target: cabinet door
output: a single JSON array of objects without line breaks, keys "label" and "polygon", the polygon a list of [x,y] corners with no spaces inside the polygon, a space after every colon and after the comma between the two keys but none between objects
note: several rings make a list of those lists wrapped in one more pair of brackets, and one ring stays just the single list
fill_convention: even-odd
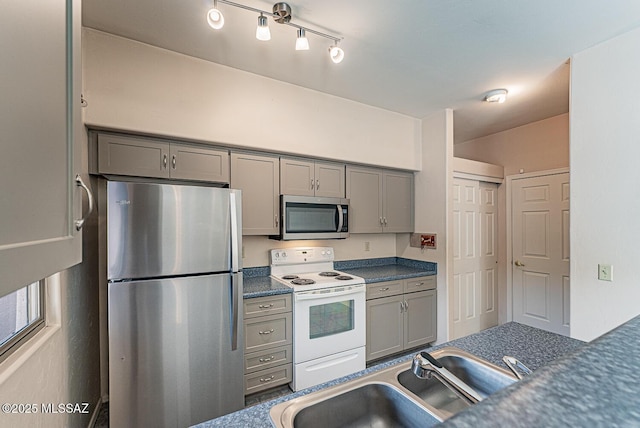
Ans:
[{"label": "cabinet door", "polygon": [[106,134],[99,134],[98,139],[98,169],[100,173],[105,174],[122,175],[161,178],[169,178],[169,157],[170,147],[169,143],[145,139]]},{"label": "cabinet door", "polygon": [[340,164],[316,162],[315,165],[315,196],[345,198],[345,165]]},{"label": "cabinet door", "polygon": [[402,311],[403,299],[403,295],[389,297],[369,300],[366,303],[366,360],[368,361],[380,358],[404,350],[403,335],[403,315]]},{"label": "cabinet door", "polygon": [[277,234],[279,229],[279,161],[278,157],[272,157],[238,153],[231,153],[231,188],[242,190],[242,199],[243,235],[268,235]]},{"label": "cabinet door", "polygon": [[372,169],[347,166],[346,171],[346,197],[350,200],[349,223],[349,233],[378,233],[382,232],[382,189],[383,183],[381,170]]},{"label": "cabinet door", "polygon": [[384,188],[383,213],[384,231],[394,233],[413,232],[413,183],[414,177],[412,173],[384,171]]},{"label": "cabinet door", "polygon": [[82,261],[82,237],[75,227],[74,220],[81,216],[83,192],[75,183],[76,174],[83,173],[81,149],[86,136],[80,113],[81,70],[80,65],[80,33],[81,1],[74,0],[65,2],[49,2],[45,5],[39,2],[21,1],[3,2],[0,18],[0,60],[1,91],[0,138],[2,149],[0,160],[0,268],[1,276],[0,297]]},{"label": "cabinet door", "polygon": [[280,170],[281,194],[291,195],[314,196],[315,191],[314,162],[310,161],[287,158],[282,158],[280,162]]},{"label": "cabinet door", "polygon": [[229,183],[229,156],[228,151],[212,149],[200,146],[184,144],[171,144],[170,152],[171,154],[171,165],[170,174],[171,178],[225,183]]},{"label": "cabinet door", "polygon": [[435,341],[436,337],[436,310],[437,306],[435,290],[404,294],[407,309],[405,313],[404,326],[404,345],[406,349],[418,346]]}]

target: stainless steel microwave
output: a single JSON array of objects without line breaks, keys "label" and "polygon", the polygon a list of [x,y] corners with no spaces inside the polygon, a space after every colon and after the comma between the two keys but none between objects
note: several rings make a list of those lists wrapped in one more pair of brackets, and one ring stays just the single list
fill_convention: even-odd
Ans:
[{"label": "stainless steel microwave", "polygon": [[349,200],[342,198],[316,197],[309,196],[280,195],[280,234],[270,238],[282,240],[344,239],[349,236],[348,222]]}]

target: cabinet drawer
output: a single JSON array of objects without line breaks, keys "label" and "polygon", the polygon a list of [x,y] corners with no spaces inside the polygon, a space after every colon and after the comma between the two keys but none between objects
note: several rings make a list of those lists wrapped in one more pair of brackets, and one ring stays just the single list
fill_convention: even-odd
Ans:
[{"label": "cabinet drawer", "polygon": [[259,316],[268,315],[287,312],[291,312],[291,294],[284,294],[282,295],[269,296],[247,299],[244,300],[244,318],[247,319]]},{"label": "cabinet drawer", "polygon": [[368,300],[373,298],[377,298],[391,296],[403,293],[403,281],[389,281],[387,282],[383,282],[377,283],[367,284],[366,295],[366,299]]},{"label": "cabinet drawer", "polygon": [[245,352],[248,353],[290,344],[292,343],[292,314],[290,313],[272,315],[250,319],[244,321],[245,345]]},{"label": "cabinet drawer", "polygon": [[405,285],[404,292],[412,292],[428,290],[436,288],[436,276],[428,276],[426,277],[422,277],[410,279],[405,279]]},{"label": "cabinet drawer", "polygon": [[250,374],[244,375],[244,383],[245,395],[247,395],[277,386],[292,382],[292,364],[285,364],[287,365],[280,366],[265,370],[263,370]]},{"label": "cabinet drawer", "polygon": [[247,374],[266,369],[286,364],[292,363],[292,346],[289,345],[264,351],[251,353],[245,355],[245,373]]}]

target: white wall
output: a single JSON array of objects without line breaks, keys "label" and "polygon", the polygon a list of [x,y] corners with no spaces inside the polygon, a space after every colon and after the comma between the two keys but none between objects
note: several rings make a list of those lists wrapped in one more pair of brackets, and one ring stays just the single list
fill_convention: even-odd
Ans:
[{"label": "white wall", "polygon": [[[476,139],[454,145],[454,156],[463,158],[471,159],[503,166],[505,176],[518,174],[522,168],[525,172],[530,172],[569,167],[569,114],[567,113]],[[508,311],[507,271],[506,267],[509,259],[507,252],[506,207],[506,184],[502,183],[498,188],[498,296],[499,322],[503,323],[510,320],[511,315]]]},{"label": "white wall", "polygon": [[[243,236],[243,267],[258,267],[270,265],[269,255],[268,251],[272,249],[308,246],[329,246],[334,248],[335,259],[339,261],[369,258],[396,257],[396,234],[350,234],[350,238],[342,240],[286,241],[271,240],[264,236]],[[365,242],[369,242],[369,251],[365,251]]]},{"label": "white wall", "polygon": [[452,247],[446,243],[451,233],[452,202],[450,189],[453,170],[453,111],[448,109],[429,116],[423,120],[422,160],[423,170],[415,175],[415,231],[425,233],[437,233],[437,249],[424,249],[409,247],[409,234],[397,234],[397,253],[399,257],[429,261],[437,263],[437,290],[438,294],[437,301],[438,312],[437,321],[437,343],[448,341],[448,284],[451,284],[453,271],[447,267],[452,265],[453,254]]},{"label": "white wall", "polygon": [[177,137],[215,143],[412,170],[420,170],[420,121],[414,118],[249,73],[90,29],[83,29],[84,95],[89,104],[84,110],[86,124],[95,126]]},{"label": "white wall", "polygon": [[[571,336],[583,340],[591,340],[640,313],[640,280],[637,269],[640,258],[640,194],[637,189],[640,178],[640,64],[640,28],[574,55],[572,59],[570,132],[571,138],[570,158],[571,164],[571,223],[570,228],[571,250]],[[597,281],[597,267],[599,263],[613,264],[613,282]]]}]

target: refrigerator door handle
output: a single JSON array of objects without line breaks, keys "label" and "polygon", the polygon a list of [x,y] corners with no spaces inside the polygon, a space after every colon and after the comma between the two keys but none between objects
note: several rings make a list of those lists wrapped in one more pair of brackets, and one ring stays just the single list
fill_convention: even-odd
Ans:
[{"label": "refrigerator door handle", "polygon": [[238,349],[238,338],[239,309],[239,300],[238,296],[239,292],[239,274],[231,274],[231,312],[231,350],[234,351]]},{"label": "refrigerator door handle", "polygon": [[240,268],[239,257],[239,247],[240,243],[239,236],[239,225],[238,216],[239,214],[237,197],[236,193],[232,191],[229,196],[230,196],[230,208],[231,230],[231,272],[238,272]]}]

